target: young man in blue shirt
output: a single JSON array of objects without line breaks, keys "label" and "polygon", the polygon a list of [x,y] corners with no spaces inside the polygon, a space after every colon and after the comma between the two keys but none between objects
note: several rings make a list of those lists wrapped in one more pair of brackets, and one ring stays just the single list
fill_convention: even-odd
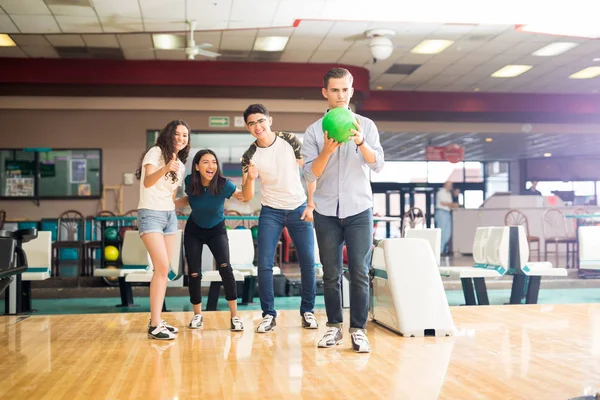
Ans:
[{"label": "young man in blue shirt", "polygon": [[[324,296],[329,329],[318,343],[318,347],[333,347],[342,343],[343,312],[341,302],[342,250],[345,242],[347,248],[350,279],[350,331],[353,349],[358,352],[370,352],[370,345],[366,335],[366,327],[369,309],[369,268],[373,235],[373,200],[369,177],[369,169],[379,173],[384,166],[384,154],[380,143],[378,130],[373,121],[357,114],[352,140],[343,144],[328,138],[327,133],[322,131],[322,118],[307,128],[301,152],[305,162],[303,167],[304,175],[308,181],[318,181],[314,197],[314,222],[323,270]],[[333,68],[325,74],[322,94],[328,101],[329,110],[340,107],[348,108],[353,92],[353,77],[347,69]]]}]

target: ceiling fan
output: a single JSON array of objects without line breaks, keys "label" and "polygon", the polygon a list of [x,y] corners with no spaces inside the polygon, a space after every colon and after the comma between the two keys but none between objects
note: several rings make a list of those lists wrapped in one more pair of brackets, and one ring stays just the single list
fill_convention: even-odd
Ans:
[{"label": "ceiling fan", "polygon": [[194,60],[196,55],[200,55],[212,58],[215,58],[221,55],[221,54],[207,50],[205,49],[212,47],[213,45],[209,43],[204,43],[196,44],[194,37],[194,31],[196,27],[196,20],[186,21],[190,29],[189,38],[187,42],[187,47],[183,48],[161,49],[153,48],[159,50],[175,50],[179,51],[184,50],[188,60]]}]

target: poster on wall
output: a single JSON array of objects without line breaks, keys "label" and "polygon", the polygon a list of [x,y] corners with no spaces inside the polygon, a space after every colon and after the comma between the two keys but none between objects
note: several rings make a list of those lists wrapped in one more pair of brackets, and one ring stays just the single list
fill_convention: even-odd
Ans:
[{"label": "poster on wall", "polygon": [[18,197],[30,197],[34,195],[34,179],[25,177],[14,177],[6,179],[6,191],[5,196]]},{"label": "poster on wall", "polygon": [[81,196],[90,196],[91,194],[91,188],[90,184],[79,184],[78,189],[78,195]]},{"label": "poster on wall", "polygon": [[87,169],[87,159],[70,159],[70,183],[87,183],[87,179],[86,175]]}]

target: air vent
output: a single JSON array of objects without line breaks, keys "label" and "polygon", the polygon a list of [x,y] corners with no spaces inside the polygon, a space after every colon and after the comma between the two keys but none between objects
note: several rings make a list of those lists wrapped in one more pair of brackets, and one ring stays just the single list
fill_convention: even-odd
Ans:
[{"label": "air vent", "polygon": [[472,41],[486,41],[490,40],[495,37],[495,35],[481,34],[471,34],[473,35],[468,35],[464,36],[461,40]]},{"label": "air vent", "polygon": [[248,60],[249,55],[249,51],[235,50],[221,50],[218,52],[222,55],[219,58],[220,61],[244,61]]},{"label": "air vent", "polygon": [[89,59],[124,59],[124,56],[120,48],[87,47],[54,47],[61,58],[70,59],[68,58]]},{"label": "air vent", "polygon": [[281,57],[283,53],[282,51],[278,52],[266,51],[253,51],[250,55],[250,60],[253,61],[258,61],[275,62],[280,61]]},{"label": "air vent", "polygon": [[384,73],[388,74],[409,75],[416,71],[421,65],[419,64],[394,64]]}]

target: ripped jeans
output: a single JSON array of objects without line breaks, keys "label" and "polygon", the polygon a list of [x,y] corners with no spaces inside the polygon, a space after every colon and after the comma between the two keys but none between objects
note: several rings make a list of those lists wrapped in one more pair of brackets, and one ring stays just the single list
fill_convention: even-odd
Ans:
[{"label": "ripped jeans", "polygon": [[195,224],[190,217],[187,222],[184,233],[184,238],[185,254],[188,266],[190,300],[193,305],[200,304],[202,300],[201,293],[202,263],[202,252],[204,243],[208,246],[215,258],[218,272],[219,272],[222,280],[225,292],[225,296],[228,301],[237,300],[237,287],[232,268],[230,262],[229,243],[224,221],[209,229],[202,228]]}]

